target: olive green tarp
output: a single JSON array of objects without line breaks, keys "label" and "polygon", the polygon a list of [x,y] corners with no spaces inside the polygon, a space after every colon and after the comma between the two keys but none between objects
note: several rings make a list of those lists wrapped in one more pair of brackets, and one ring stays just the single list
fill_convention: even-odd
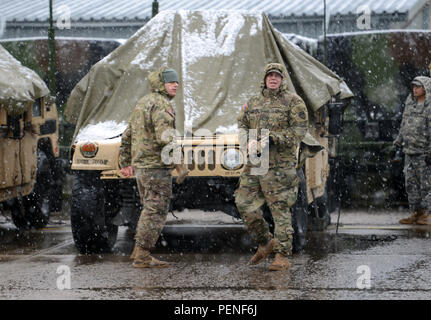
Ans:
[{"label": "olive green tarp", "polygon": [[24,66],[17,60],[5,49],[0,44],[0,104],[4,106],[10,115],[18,115],[27,110],[28,102],[32,102],[39,98],[49,94],[49,90],[41,78],[32,70]]},{"label": "olive green tarp", "polygon": [[76,124],[73,142],[75,141],[79,131],[87,126],[105,122],[125,124],[138,100],[150,91],[146,75],[164,65],[174,68],[179,73],[180,87],[173,102],[177,113],[176,126],[180,132],[206,128],[211,132],[235,132],[238,114],[246,101],[259,92],[265,65],[270,62],[284,63],[289,74],[288,85],[289,89],[301,95],[311,112],[316,111],[338,93],[342,99],[352,96],[350,89],[338,76],[304,51],[290,42],[278,31],[273,27],[264,13],[255,11],[163,11],[152,19],[123,44],[106,57],[93,66],[89,73],[76,85],[69,98],[64,114],[68,122]]}]

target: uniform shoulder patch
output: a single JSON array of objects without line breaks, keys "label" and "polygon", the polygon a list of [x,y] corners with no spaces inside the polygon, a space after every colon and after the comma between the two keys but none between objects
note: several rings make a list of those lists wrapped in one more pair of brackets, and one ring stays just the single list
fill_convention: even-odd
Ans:
[{"label": "uniform shoulder patch", "polygon": [[242,111],[244,111],[244,112],[248,110],[248,106],[246,102],[242,107]]}]

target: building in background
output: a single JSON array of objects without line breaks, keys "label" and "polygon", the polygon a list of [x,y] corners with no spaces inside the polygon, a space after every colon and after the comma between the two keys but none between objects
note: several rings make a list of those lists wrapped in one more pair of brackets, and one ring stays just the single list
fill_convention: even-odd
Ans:
[{"label": "building in background", "polygon": [[[53,0],[53,12],[57,36],[111,38],[128,38],[148,21],[152,14],[152,0]],[[337,33],[361,31],[365,29],[373,30],[392,29],[429,29],[431,0],[326,0],[326,9],[328,20],[328,33]],[[284,33],[292,33],[307,37],[317,38],[323,34],[324,8],[324,0],[224,0],[220,1],[206,0],[159,0],[159,11],[166,10],[222,10],[255,10],[264,11],[269,17],[273,25],[280,31]],[[1,0],[0,5],[0,38],[16,38],[40,36],[47,36],[49,23],[49,0]]]}]

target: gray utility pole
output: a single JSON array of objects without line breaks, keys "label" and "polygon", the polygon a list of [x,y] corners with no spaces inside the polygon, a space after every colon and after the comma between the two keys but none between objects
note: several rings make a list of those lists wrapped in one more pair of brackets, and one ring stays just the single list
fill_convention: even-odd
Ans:
[{"label": "gray utility pole", "polygon": [[55,37],[55,31],[53,23],[53,0],[49,0],[49,22],[48,39],[49,61],[48,80],[49,78],[49,88],[52,96],[56,96],[56,60]]},{"label": "gray utility pole", "polygon": [[323,24],[324,39],[323,37],[324,44],[324,65],[326,65],[327,61],[327,44],[326,39],[327,41],[326,32],[327,34],[326,25],[326,21],[327,17],[326,16],[327,12],[326,7],[326,0],[324,0],[324,10],[323,17],[324,15]]},{"label": "gray utility pole", "polygon": [[152,7],[152,17],[153,17],[158,14],[159,8],[159,4],[157,0],[153,0]]}]

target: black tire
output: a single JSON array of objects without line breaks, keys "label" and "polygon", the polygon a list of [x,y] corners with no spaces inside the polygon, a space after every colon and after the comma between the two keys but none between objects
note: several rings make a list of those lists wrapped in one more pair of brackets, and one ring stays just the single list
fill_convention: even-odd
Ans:
[{"label": "black tire", "polygon": [[29,229],[34,228],[39,229],[44,227],[48,224],[51,211],[51,206],[52,188],[54,181],[50,173],[50,162],[45,152],[38,150],[37,159],[38,157],[36,182],[33,190],[30,194],[21,198],[15,198],[10,207],[12,220],[18,229]]},{"label": "black tire", "polygon": [[74,178],[72,193],[71,216],[71,225],[73,237],[76,246],[80,253],[86,254],[111,252],[117,238],[118,230],[118,226],[112,223],[112,218],[116,215],[117,209],[113,200],[109,198],[110,188],[106,187],[102,180],[100,180],[98,173],[90,172],[76,172]]}]

